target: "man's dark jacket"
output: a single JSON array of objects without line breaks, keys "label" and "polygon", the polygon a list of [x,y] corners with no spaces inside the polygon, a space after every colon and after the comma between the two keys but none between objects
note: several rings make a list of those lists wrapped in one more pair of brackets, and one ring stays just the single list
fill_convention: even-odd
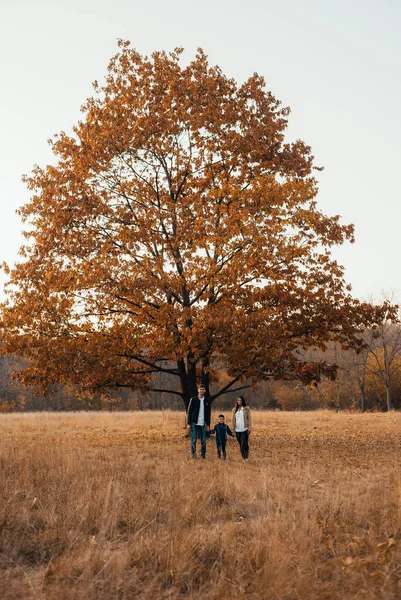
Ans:
[{"label": "man's dark jacket", "polygon": [[[189,425],[193,423],[197,424],[199,412],[200,402],[199,397],[195,396],[190,400],[187,413],[187,424]],[[211,411],[211,402],[209,397],[205,396],[204,399],[204,414],[205,424],[210,427]]]}]

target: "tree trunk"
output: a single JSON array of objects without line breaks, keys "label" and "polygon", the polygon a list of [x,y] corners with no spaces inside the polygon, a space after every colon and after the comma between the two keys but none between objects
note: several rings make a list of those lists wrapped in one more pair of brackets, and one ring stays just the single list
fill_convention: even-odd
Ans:
[{"label": "tree trunk", "polygon": [[184,361],[183,359],[177,361],[177,367],[179,374],[182,393],[183,403],[184,401],[185,410],[187,411],[189,403],[191,396],[191,394],[188,383],[188,379]]},{"label": "tree trunk", "polygon": [[361,411],[363,414],[366,410],[366,408],[365,393],[364,386],[361,385],[360,387],[361,405]]},{"label": "tree trunk", "polygon": [[205,358],[202,360],[202,364],[201,383],[205,386],[206,392],[206,393],[210,398],[210,392],[209,388],[210,384],[209,361],[209,358]]},{"label": "tree trunk", "polygon": [[185,410],[187,412],[190,400],[192,396],[192,395],[189,391],[188,386],[186,386],[186,389],[182,396],[184,404]]},{"label": "tree trunk", "polygon": [[386,384],[386,394],[387,406],[387,410],[388,412],[392,410],[391,390],[391,387],[389,382],[387,383]]},{"label": "tree trunk", "polygon": [[196,369],[196,365],[194,362],[194,356],[192,352],[187,355],[187,371],[188,387],[190,398],[197,394],[197,386]]},{"label": "tree trunk", "polygon": [[196,366],[193,361],[193,355],[192,353],[187,356],[186,365],[183,359],[177,361],[177,367],[179,372],[182,394],[185,410],[187,411],[191,397],[195,396],[197,392],[196,370]]}]

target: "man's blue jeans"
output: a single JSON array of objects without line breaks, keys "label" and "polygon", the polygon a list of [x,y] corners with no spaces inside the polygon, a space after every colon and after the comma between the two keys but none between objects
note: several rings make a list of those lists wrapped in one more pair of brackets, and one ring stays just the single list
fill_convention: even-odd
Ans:
[{"label": "man's blue jeans", "polygon": [[192,457],[195,458],[196,456],[196,444],[198,436],[199,436],[201,444],[201,457],[205,459],[206,451],[206,425],[197,425],[191,422],[191,428],[190,432],[191,436],[191,449]]}]

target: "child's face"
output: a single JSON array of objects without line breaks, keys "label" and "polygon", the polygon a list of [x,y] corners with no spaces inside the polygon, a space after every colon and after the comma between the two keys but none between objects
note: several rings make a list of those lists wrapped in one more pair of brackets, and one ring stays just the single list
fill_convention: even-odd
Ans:
[{"label": "child's face", "polygon": [[222,424],[224,423],[224,417],[219,417],[219,421],[221,425]]}]

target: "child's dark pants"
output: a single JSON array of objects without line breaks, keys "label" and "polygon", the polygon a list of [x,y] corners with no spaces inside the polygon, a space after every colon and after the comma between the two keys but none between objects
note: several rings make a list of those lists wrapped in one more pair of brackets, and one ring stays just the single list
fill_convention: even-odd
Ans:
[{"label": "child's dark pants", "polygon": [[217,455],[220,460],[222,454],[224,461],[226,458],[226,440],[223,441],[217,440],[216,439]]}]

